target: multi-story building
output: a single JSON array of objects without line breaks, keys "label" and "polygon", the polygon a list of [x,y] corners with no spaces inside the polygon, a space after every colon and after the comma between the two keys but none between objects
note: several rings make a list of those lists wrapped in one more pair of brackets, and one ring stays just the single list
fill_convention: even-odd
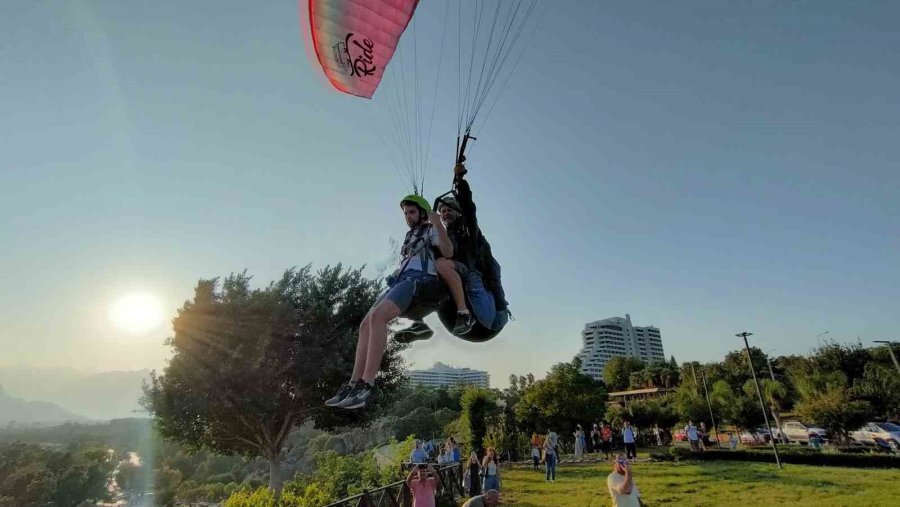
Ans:
[{"label": "multi-story building", "polygon": [[653,326],[643,327],[633,327],[629,313],[624,318],[615,317],[587,323],[582,331],[583,347],[578,355],[582,362],[581,372],[602,381],[603,369],[612,357],[618,356],[635,357],[647,363],[665,360],[659,329]]},{"label": "multi-story building", "polygon": [[447,387],[459,384],[466,384],[484,388],[488,388],[490,378],[488,372],[466,368],[457,368],[448,366],[442,363],[438,362],[432,368],[425,370],[410,370],[409,375],[411,383],[431,387]]}]

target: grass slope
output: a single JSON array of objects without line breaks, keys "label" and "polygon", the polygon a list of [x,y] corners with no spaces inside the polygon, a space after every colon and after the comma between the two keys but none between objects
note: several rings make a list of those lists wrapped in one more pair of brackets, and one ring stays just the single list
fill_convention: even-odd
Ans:
[{"label": "grass slope", "polygon": [[[753,507],[781,505],[826,507],[833,506],[900,506],[900,471],[788,465],[781,472],[770,464],[737,462],[708,462],[704,463],[640,463],[635,466],[635,477],[643,499],[648,506],[671,505]],[[611,467],[605,463],[597,465],[573,465],[558,467],[556,483],[545,483],[543,473],[534,472],[527,466],[503,470],[503,505],[527,507],[596,507],[612,505],[606,487],[606,479]]]}]

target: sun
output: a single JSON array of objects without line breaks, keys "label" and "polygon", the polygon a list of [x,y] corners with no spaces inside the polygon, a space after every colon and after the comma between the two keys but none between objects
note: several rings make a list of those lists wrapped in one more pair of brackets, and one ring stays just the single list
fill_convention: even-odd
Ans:
[{"label": "sun", "polygon": [[133,293],[125,296],[115,301],[110,308],[109,316],[113,324],[119,329],[126,332],[136,334],[148,332],[162,324],[164,316],[162,306],[158,299],[148,294],[142,293]]}]

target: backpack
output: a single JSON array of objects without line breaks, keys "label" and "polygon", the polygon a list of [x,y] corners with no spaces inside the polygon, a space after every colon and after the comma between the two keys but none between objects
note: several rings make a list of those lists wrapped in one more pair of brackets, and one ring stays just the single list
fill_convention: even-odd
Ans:
[{"label": "backpack", "polygon": [[476,258],[475,260],[476,268],[482,275],[486,288],[494,295],[496,311],[505,311],[508,307],[508,302],[505,296],[505,291],[502,285],[501,271],[501,267],[499,263],[493,255],[490,244],[484,236],[479,230],[479,240],[476,247]]}]

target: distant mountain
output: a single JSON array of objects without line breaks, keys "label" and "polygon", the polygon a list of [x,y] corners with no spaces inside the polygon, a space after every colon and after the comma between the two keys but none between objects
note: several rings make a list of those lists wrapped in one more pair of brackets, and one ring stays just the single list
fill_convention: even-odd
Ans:
[{"label": "distant mountain", "polygon": [[20,365],[0,366],[0,383],[10,395],[29,400],[39,400],[52,401],[63,387],[72,382],[88,376],[85,372],[69,368],[45,368],[19,364]]},{"label": "distant mountain", "polygon": [[74,381],[60,390],[57,403],[67,408],[95,419],[108,419],[134,417],[145,415],[138,401],[143,395],[142,386],[144,381],[149,379],[150,370],[145,369],[137,371],[113,371],[100,373]]},{"label": "distant mountain", "polygon": [[19,424],[46,423],[59,423],[73,421],[86,421],[85,417],[73,413],[53,403],[41,401],[29,401],[9,396],[0,385],[0,425],[4,426],[12,422]]},{"label": "distant mountain", "polygon": [[77,370],[65,369],[39,368],[19,365],[11,367],[0,367],[0,385],[5,386],[9,396],[30,400],[37,400],[54,404],[70,412],[83,415],[92,419],[104,420],[109,419],[142,416],[139,400],[143,394],[142,383],[149,378],[150,370],[126,371],[111,371],[94,374],[86,374]]}]

